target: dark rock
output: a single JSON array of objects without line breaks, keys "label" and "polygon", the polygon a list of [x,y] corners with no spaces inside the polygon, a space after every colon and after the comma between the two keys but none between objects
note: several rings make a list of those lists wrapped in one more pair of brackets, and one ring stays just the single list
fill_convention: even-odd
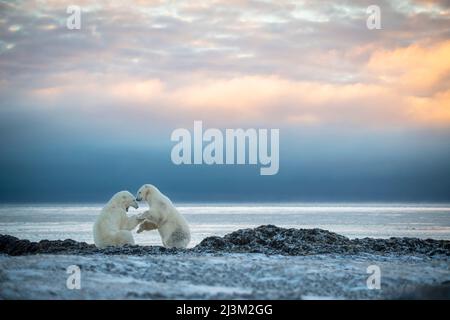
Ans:
[{"label": "dark rock", "polygon": [[406,238],[374,239],[370,238],[356,239],[351,240],[341,235],[323,229],[286,229],[271,225],[266,225],[251,229],[243,229],[235,231],[222,237],[215,236],[206,238],[193,249],[169,249],[159,246],[149,246],[127,245],[120,247],[108,247],[100,250],[93,245],[68,239],[63,240],[32,242],[7,235],[0,235],[0,253],[11,255],[44,254],[61,254],[84,255],[88,254],[125,255],[170,255],[182,253],[260,253],[270,255],[278,254],[285,255],[341,254],[357,254],[361,253],[378,254],[394,254],[401,255],[420,254],[429,256],[440,255],[450,256],[450,241],[442,240]]},{"label": "dark rock", "polygon": [[213,236],[214,237],[209,237],[204,239],[201,243],[202,243],[204,248],[205,248],[205,251],[210,251],[212,252],[225,250],[227,247],[227,243],[221,237]]},{"label": "dark rock", "polygon": [[450,241],[440,240],[408,238],[373,239],[369,238],[351,240],[341,235],[321,229],[289,229],[281,228],[271,225],[266,225],[251,229],[242,229],[226,235],[222,238],[218,237],[210,237],[205,239],[192,250],[198,252],[228,252],[243,253],[254,252],[268,254],[296,255],[329,254],[335,253],[344,254],[372,253],[373,254],[422,254],[431,256],[434,255],[450,255],[449,245]]}]

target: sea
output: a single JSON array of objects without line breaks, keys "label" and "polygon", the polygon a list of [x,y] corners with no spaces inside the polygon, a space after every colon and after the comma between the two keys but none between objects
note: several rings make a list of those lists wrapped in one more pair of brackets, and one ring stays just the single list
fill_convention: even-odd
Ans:
[{"label": "sea", "polygon": [[[191,229],[192,238],[190,246],[194,246],[208,236],[221,236],[239,229],[255,227],[270,224],[288,228],[322,228],[352,238],[371,237],[375,238],[408,237],[442,239],[450,240],[450,204],[378,203],[181,203],[176,205],[179,211],[187,220]],[[0,204],[0,234],[6,234],[33,241],[70,239],[93,243],[92,227],[104,204],[78,203],[76,204]],[[157,230],[134,234],[136,244],[145,245],[162,245]],[[130,209],[128,214],[132,215],[146,210],[146,208]]]}]

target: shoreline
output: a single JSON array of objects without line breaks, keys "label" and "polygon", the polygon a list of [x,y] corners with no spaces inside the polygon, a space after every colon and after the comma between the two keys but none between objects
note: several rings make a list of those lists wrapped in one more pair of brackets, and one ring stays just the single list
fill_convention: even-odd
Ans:
[{"label": "shoreline", "polygon": [[22,240],[12,236],[0,234],[0,253],[14,256],[19,255],[46,254],[60,254],[81,255],[98,254],[157,255],[187,253],[193,254],[212,253],[260,253],[268,255],[277,255],[300,256],[322,254],[371,254],[384,255],[388,254],[401,255],[450,256],[450,240],[443,240],[396,237],[386,239],[368,238],[361,238],[351,239],[333,232],[321,229],[308,229],[282,228],[272,225],[263,225],[256,228],[242,229],[229,233],[222,237],[214,236],[205,238],[193,248],[182,249],[166,248],[159,246],[126,245],[121,247],[109,247],[102,249],[96,248],[95,245],[70,239],[62,240],[42,240],[38,242],[34,242],[27,240]]},{"label": "shoreline", "polygon": [[[250,229],[241,229],[221,237],[208,237],[192,249],[170,249],[154,246],[129,246],[98,249],[93,245],[72,240],[31,242],[4,235],[0,235],[0,299],[263,299],[450,299],[450,240],[441,240],[406,238],[374,239],[368,238],[351,240],[343,236],[322,229],[285,229],[270,225]],[[81,271],[81,290],[69,290],[66,286],[68,266],[77,265]],[[381,271],[381,290],[368,289],[369,267],[376,265]]]}]

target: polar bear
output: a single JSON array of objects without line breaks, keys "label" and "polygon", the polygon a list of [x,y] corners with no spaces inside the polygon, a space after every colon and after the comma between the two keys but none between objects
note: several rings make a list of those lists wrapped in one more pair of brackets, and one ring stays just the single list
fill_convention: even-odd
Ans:
[{"label": "polar bear", "polygon": [[130,230],[134,229],[142,220],[138,219],[136,215],[128,217],[127,212],[130,206],[137,209],[138,207],[137,201],[131,193],[127,191],[120,191],[114,195],[102,210],[93,227],[93,232],[95,245],[100,248],[103,248],[107,246],[118,246],[126,244],[134,244],[134,240]]},{"label": "polar bear", "polygon": [[163,245],[168,248],[186,248],[189,243],[191,238],[190,231],[187,221],[184,218],[177,210],[168,197],[163,194],[154,186],[150,184],[145,184],[138,191],[136,199],[139,201],[144,200],[149,204],[149,210],[138,215],[138,219],[145,219],[140,225],[137,232],[139,233],[146,230],[158,229]]}]

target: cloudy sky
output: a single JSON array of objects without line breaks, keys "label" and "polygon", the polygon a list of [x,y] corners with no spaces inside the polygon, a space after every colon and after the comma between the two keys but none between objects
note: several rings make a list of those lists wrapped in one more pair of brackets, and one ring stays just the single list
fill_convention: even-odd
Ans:
[{"label": "cloudy sky", "polygon": [[[212,1],[30,1],[0,1],[0,201],[101,201],[122,188],[134,191],[144,182],[154,183],[175,199],[180,201],[257,200],[340,201],[450,201],[450,1],[413,0],[369,1]],[[255,166],[174,166],[170,160],[170,133],[179,126],[191,129],[194,120],[202,120],[205,127],[230,128],[280,128],[280,172],[277,176],[261,177]],[[381,30],[369,30],[366,25],[368,6],[374,4],[381,8]],[[67,30],[68,5],[79,5],[81,10],[81,30]]]}]

